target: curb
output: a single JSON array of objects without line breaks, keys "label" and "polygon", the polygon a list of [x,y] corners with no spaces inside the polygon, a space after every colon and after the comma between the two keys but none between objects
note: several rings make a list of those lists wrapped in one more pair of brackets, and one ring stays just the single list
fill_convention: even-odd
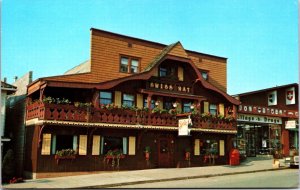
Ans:
[{"label": "curb", "polygon": [[128,182],[109,184],[101,185],[89,186],[85,186],[73,188],[71,189],[88,188],[86,189],[101,188],[106,188],[122,186],[127,185],[143,184],[148,183],[162,182],[169,181],[184,180],[188,179],[207,178],[211,177],[220,176],[232,175],[241,174],[252,173],[269,171],[280,170],[288,169],[288,167],[283,167],[285,168],[278,168],[266,169],[258,170],[246,171],[231,173],[210,174],[205,175],[201,175],[182,177],[169,178],[161,179],[146,180],[138,181]]}]

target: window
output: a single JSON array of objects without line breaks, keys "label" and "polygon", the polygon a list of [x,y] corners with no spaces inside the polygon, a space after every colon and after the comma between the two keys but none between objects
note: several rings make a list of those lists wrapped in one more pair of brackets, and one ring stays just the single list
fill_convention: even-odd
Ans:
[{"label": "window", "polygon": [[170,100],[166,100],[163,102],[164,104],[163,108],[167,110],[173,109],[173,105],[171,101]]},{"label": "window", "polygon": [[212,115],[216,116],[217,114],[217,106],[214,104],[210,104],[209,109],[211,110],[209,110],[211,115]]},{"label": "window", "polygon": [[73,135],[56,135],[56,145],[55,149],[58,151],[62,150],[63,149],[73,149]]},{"label": "window", "polygon": [[139,59],[128,56],[121,56],[120,63],[120,72],[127,73],[138,73],[139,71]]},{"label": "window", "polygon": [[184,113],[191,112],[191,108],[189,107],[191,107],[191,103],[189,103],[185,102],[184,104],[183,102],[183,111]]},{"label": "window", "polygon": [[160,75],[158,76],[162,77],[166,77],[167,75],[167,69],[166,68],[162,68],[161,66],[160,71]]},{"label": "window", "polygon": [[127,137],[111,137],[107,136],[102,138],[102,140],[103,140],[101,144],[102,149],[101,153],[103,154],[107,154],[107,152],[111,150],[111,151],[120,150],[124,153],[122,154],[127,154]]},{"label": "window", "polygon": [[134,106],[134,96],[129,94],[123,94],[123,105],[129,106],[130,107]]},{"label": "window", "polygon": [[201,140],[200,143],[200,154],[203,155],[218,155],[219,153],[218,145],[218,141],[216,140]]},{"label": "window", "polygon": [[[155,108],[155,100],[152,99],[151,102],[150,108],[152,109]],[[147,98],[145,98],[144,101],[144,108],[147,108]]]},{"label": "window", "polygon": [[160,67],[159,72],[159,76],[162,77],[169,77],[173,78],[175,77],[176,79],[175,72],[175,67],[170,67],[171,66],[167,67]]},{"label": "window", "polygon": [[208,72],[206,71],[201,71],[201,74],[204,80],[208,80]]},{"label": "window", "polygon": [[121,57],[121,59],[120,72],[124,72],[127,73],[128,71],[129,59],[125,57]]},{"label": "window", "polygon": [[139,67],[139,61],[134,59],[132,59],[131,62],[131,73],[138,73]]},{"label": "window", "polygon": [[100,94],[100,104],[104,104],[105,105],[113,103],[112,102],[112,93],[110,92],[105,92],[101,91]]}]

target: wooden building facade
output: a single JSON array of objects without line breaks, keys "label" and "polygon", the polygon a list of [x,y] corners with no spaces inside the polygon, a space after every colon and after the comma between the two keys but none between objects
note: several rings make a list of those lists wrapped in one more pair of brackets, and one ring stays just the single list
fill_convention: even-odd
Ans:
[{"label": "wooden building facade", "polygon": [[226,58],[185,50],[180,42],[168,45],[149,41],[91,28],[91,58],[88,65],[90,68],[89,72],[41,78],[28,85],[26,128],[26,137],[25,170],[30,177],[35,178],[108,170],[121,170],[174,167],[204,166],[218,164],[227,164],[229,152],[232,146],[232,140],[237,132],[236,123],[236,110],[240,102],[226,93],[227,86],[226,75]]},{"label": "wooden building facade", "polygon": [[298,124],[299,112],[298,114],[299,99],[298,84],[295,83],[246,93],[236,95],[241,102],[238,109],[238,115],[237,119],[238,123],[238,135],[237,133],[238,146],[242,153],[249,157],[254,156],[271,155],[277,150],[284,156],[292,155],[294,151],[298,152],[299,148],[299,140],[298,138],[299,134],[298,130],[299,128]]}]

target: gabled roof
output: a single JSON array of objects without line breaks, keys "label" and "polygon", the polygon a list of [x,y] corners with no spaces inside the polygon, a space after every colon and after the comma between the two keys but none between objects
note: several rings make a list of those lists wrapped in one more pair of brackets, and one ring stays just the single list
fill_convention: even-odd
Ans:
[{"label": "gabled roof", "polygon": [[173,47],[175,47],[179,42],[180,44],[179,40],[178,42],[171,44],[170,45],[165,47],[160,53],[160,54],[157,55],[149,64],[144,70],[144,72],[150,71],[154,66],[158,64],[161,59],[170,52]]},{"label": "gabled roof", "polygon": [[14,86],[5,82],[1,81],[1,91],[5,91],[10,94],[16,91],[17,89],[18,88]]},{"label": "gabled roof", "polygon": [[289,87],[296,86],[298,87],[298,84],[296,83],[292,83],[290,84],[284,85],[268,88],[267,88],[259,90],[252,91],[238,94],[234,95],[235,96],[244,96],[248,95],[255,94],[259,93],[264,92],[275,90]]}]

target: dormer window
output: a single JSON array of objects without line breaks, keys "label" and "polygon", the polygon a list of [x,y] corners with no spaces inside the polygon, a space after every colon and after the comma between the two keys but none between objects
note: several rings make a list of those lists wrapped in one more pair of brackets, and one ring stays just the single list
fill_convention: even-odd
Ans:
[{"label": "dormer window", "polygon": [[159,76],[162,77],[175,77],[175,68],[173,67],[160,67],[159,72]]},{"label": "dormer window", "polygon": [[201,71],[201,74],[204,80],[208,80],[208,72],[206,71]]},{"label": "dormer window", "polygon": [[120,58],[120,72],[125,73],[137,73],[139,72],[140,62],[138,58],[136,58],[128,56],[123,56],[123,54]]}]

